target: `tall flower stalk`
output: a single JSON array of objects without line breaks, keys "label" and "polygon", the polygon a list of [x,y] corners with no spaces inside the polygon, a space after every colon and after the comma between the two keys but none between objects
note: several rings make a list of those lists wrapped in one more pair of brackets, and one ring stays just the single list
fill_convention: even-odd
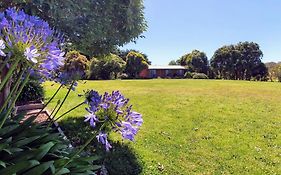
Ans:
[{"label": "tall flower stalk", "polygon": [[[56,79],[59,73],[59,68],[63,65],[64,59],[64,53],[60,48],[62,41],[62,37],[57,34],[46,22],[37,17],[28,15],[23,12],[12,8],[10,8],[0,14],[0,74],[1,72],[0,80],[0,94],[2,94],[0,101],[1,107],[1,112],[6,111],[5,117],[1,118],[0,128],[1,128],[6,119],[10,114],[17,98],[26,82],[28,81],[29,76],[35,73],[40,75],[42,81]],[[10,87],[12,80],[16,85],[22,82],[21,88],[13,88],[10,94],[11,87]],[[23,76],[27,80],[22,80]]]}]

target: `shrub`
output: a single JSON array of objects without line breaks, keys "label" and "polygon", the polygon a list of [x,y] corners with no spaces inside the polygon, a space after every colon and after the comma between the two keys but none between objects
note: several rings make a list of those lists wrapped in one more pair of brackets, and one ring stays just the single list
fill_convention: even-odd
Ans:
[{"label": "shrub", "polygon": [[142,54],[135,52],[129,52],[127,56],[126,57],[126,64],[125,73],[127,73],[128,74],[130,78],[139,78],[139,75],[141,71],[148,67],[148,64]]},{"label": "shrub", "polygon": [[193,79],[208,79],[208,76],[206,74],[202,73],[193,73],[192,76]]},{"label": "shrub", "polygon": [[184,74],[184,78],[191,79],[193,77],[191,72],[187,72]]},{"label": "shrub", "polygon": [[102,79],[106,80],[111,79],[116,79],[121,72],[123,72],[126,63],[118,56],[113,54],[109,54],[109,55],[98,57],[100,58],[93,58],[90,66],[90,70],[89,79]]},{"label": "shrub", "polygon": [[44,99],[44,90],[40,83],[39,84],[38,80],[29,80],[27,84],[24,87],[21,93],[20,94],[19,98],[17,99],[17,103],[24,103],[32,101],[40,101]]},{"label": "shrub", "polygon": [[67,72],[72,74],[75,73],[80,73],[75,76],[77,77],[78,75],[78,79],[82,79],[86,78],[88,73],[89,67],[89,62],[85,55],[80,54],[78,51],[71,51],[66,54],[65,63],[62,69]]}]

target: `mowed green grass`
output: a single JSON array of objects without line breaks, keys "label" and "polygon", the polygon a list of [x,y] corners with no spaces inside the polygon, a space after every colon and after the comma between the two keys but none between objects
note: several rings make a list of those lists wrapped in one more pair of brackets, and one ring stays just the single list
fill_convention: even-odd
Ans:
[{"label": "mowed green grass", "polygon": [[[119,90],[128,97],[133,105],[135,110],[143,114],[144,123],[136,139],[135,143],[124,142],[129,145],[142,163],[142,174],[172,174],[176,175],[181,174],[281,174],[281,83],[237,81],[208,80],[117,80],[115,81],[89,81],[85,84],[80,84],[76,92],[71,94],[69,99],[63,108],[62,112],[74,106],[83,100],[76,95],[87,89],[95,89],[102,93],[106,91]],[[50,86],[52,83],[45,83],[46,96],[49,97],[53,94],[57,86]],[[74,112],[62,120],[66,120],[69,116],[82,117],[86,113],[83,107]],[[60,93],[57,99],[64,97]],[[56,102],[53,102],[50,108],[54,106]]]}]

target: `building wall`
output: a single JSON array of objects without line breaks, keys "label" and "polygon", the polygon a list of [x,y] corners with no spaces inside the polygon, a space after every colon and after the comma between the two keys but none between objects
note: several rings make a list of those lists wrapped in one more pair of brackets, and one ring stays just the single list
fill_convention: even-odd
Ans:
[{"label": "building wall", "polygon": [[140,77],[143,78],[155,78],[159,77],[164,78],[172,78],[181,77],[183,78],[186,71],[187,70],[179,69],[176,70],[172,69],[174,70],[164,69],[145,69],[140,73]]},{"label": "building wall", "polygon": [[141,71],[139,75],[141,79],[142,78],[149,78],[149,70],[147,69],[145,69]]}]

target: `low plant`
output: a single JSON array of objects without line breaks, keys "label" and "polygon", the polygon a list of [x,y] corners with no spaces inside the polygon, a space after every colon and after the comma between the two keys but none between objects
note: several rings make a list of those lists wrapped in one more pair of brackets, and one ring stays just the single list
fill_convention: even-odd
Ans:
[{"label": "low plant", "polygon": [[[100,169],[100,166],[92,164],[100,158],[97,156],[89,156],[77,155],[74,157],[71,156],[76,152],[76,149],[69,146],[68,140],[65,140],[62,135],[53,128],[47,127],[41,124],[37,124],[32,121],[37,117],[35,116],[23,121],[24,115],[22,114],[8,119],[0,130],[0,153],[1,157],[0,160],[0,174],[6,174],[4,175],[15,174],[33,175],[48,174],[94,174],[94,172]],[[69,159],[73,160],[68,164],[62,168],[62,167]]]}]

